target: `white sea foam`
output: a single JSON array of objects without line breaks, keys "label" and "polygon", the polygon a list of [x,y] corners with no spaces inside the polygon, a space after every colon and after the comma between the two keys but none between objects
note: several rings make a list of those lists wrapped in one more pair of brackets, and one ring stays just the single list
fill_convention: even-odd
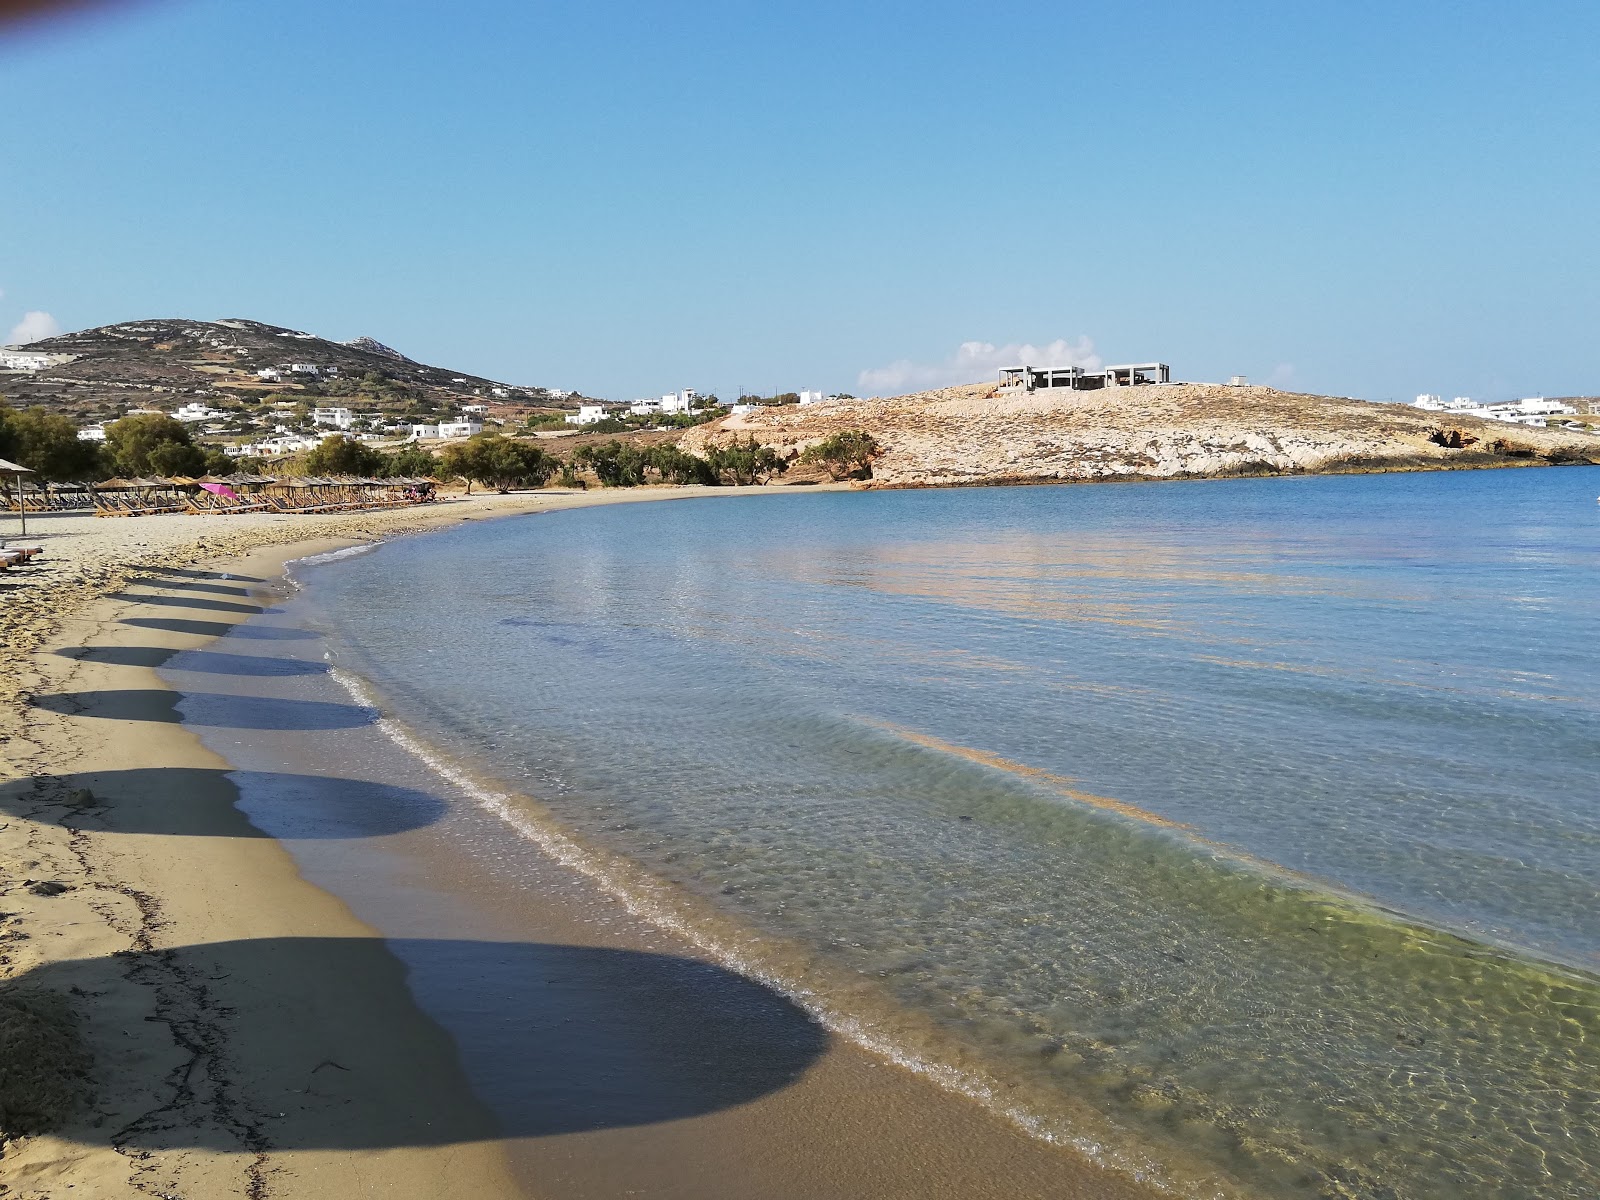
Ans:
[{"label": "white sea foam", "polygon": [[685,917],[668,898],[666,886],[628,875],[603,854],[583,847],[566,833],[541,820],[509,794],[486,787],[386,715],[366,681],[334,665],[329,674],[357,704],[377,714],[376,726],[392,741],[557,862],[594,883],[632,915],[689,943],[719,965],[759,982],[795,1003],[827,1030],[877,1056],[926,1079],[942,1089],[966,1097],[1007,1120],[1033,1138],[1071,1149],[1098,1165],[1124,1173],[1145,1184],[1172,1190],[1156,1163],[1115,1150],[1001,1096],[994,1085],[973,1072],[929,1058],[901,1044],[893,1036],[834,1005],[816,991],[778,973],[768,965]]},{"label": "white sea foam", "polygon": [[298,567],[321,565],[366,554],[374,550],[383,543],[379,541],[362,543],[332,551],[316,554],[293,560],[285,564],[287,569],[292,570]]}]

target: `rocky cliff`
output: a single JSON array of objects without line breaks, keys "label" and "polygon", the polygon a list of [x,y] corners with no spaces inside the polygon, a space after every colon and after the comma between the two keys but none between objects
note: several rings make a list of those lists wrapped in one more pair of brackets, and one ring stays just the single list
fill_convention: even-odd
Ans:
[{"label": "rocky cliff", "polygon": [[1600,464],[1600,435],[1530,428],[1421,410],[1408,406],[1285,392],[1263,387],[1173,384],[1081,392],[1060,390],[1004,395],[985,383],[899,397],[758,410],[688,431],[680,444],[690,451],[749,437],[792,454],[836,431],[859,428],[874,436],[882,450],[873,465],[872,485],[896,487],[1188,477],[1583,462]]}]

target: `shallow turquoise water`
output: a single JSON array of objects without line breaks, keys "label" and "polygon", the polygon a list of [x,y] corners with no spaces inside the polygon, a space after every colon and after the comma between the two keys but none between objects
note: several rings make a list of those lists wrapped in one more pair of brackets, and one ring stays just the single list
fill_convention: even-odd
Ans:
[{"label": "shallow turquoise water", "polygon": [[596,509],[466,526],[299,573],[307,589],[292,607],[327,630],[334,660],[370,680],[391,714],[481,773],[535,800],[582,840],[622,854],[770,942],[769,969],[842,985],[832,1001],[924,1060],[948,1061],[985,1080],[989,1099],[1048,1134],[1090,1137],[1120,1160],[1152,1159],[1175,1187],[1305,1196],[1586,1196],[1599,1192],[1600,880],[1600,470],[1575,468],[1420,475],[727,498]]}]

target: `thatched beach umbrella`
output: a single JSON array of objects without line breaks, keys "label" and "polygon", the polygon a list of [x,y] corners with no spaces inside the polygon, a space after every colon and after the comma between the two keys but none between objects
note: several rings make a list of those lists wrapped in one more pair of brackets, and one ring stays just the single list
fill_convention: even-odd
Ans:
[{"label": "thatched beach umbrella", "polygon": [[23,492],[23,476],[35,474],[33,470],[0,458],[0,475],[9,476],[14,479],[18,502],[22,536],[26,536],[26,504]]}]

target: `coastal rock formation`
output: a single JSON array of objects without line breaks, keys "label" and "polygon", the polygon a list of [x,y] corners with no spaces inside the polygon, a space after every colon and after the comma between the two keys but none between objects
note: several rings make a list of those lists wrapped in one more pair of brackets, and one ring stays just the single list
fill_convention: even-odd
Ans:
[{"label": "coastal rock formation", "polygon": [[1511,425],[1390,404],[1279,391],[1271,388],[1192,384],[1156,385],[1082,392],[1063,389],[1003,395],[988,383],[890,398],[767,408],[690,430],[679,444],[689,452],[750,437],[792,455],[832,433],[855,428],[871,434],[881,446],[870,486],[889,487],[1170,478],[1581,462],[1600,463],[1600,436]]}]

